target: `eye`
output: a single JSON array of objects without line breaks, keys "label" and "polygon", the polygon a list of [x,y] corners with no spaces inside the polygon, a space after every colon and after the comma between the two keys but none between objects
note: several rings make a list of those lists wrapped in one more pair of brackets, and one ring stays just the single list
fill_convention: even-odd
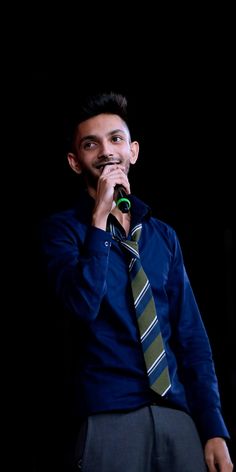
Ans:
[{"label": "eye", "polygon": [[83,146],[83,150],[84,148],[85,150],[94,148],[96,145],[96,143],[91,141],[86,141],[88,142],[84,142]]},{"label": "eye", "polygon": [[115,142],[119,142],[123,140],[123,138],[121,136],[115,135],[113,136],[112,137],[112,141]]}]

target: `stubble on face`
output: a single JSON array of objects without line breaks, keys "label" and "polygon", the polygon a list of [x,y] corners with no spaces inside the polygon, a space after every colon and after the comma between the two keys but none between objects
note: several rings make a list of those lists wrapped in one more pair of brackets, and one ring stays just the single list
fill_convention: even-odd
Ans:
[{"label": "stubble on face", "polygon": [[[115,115],[101,114],[87,120],[79,125],[78,127],[75,145],[77,152],[77,157],[83,177],[88,187],[91,187],[96,190],[97,186],[97,182],[102,172],[105,165],[109,165],[116,164],[120,165],[124,168],[124,172],[128,174],[130,166],[130,145],[131,143],[129,131],[126,124],[119,116]],[[112,142],[112,136],[118,136],[121,135],[121,143],[124,143],[124,148],[110,144],[105,153],[99,145],[104,139]],[[94,154],[85,151],[83,147],[87,141],[90,142],[94,142]]]}]

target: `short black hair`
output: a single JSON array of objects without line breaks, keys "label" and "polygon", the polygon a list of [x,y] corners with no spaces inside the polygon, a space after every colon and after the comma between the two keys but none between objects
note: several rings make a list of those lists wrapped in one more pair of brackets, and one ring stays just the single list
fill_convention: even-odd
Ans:
[{"label": "short black hair", "polygon": [[66,123],[66,147],[68,151],[73,149],[73,144],[76,130],[79,124],[84,121],[98,115],[103,113],[112,114],[118,115],[126,124],[129,130],[128,118],[127,101],[125,96],[119,93],[110,92],[108,93],[97,93],[93,95],[89,95],[85,97],[76,105],[75,110],[70,113],[70,117]]},{"label": "short black hair", "polygon": [[127,112],[127,101],[126,97],[117,93],[111,92],[109,93],[105,93],[93,95],[86,98],[82,104],[78,114],[77,124],[85,120],[102,113],[106,113],[115,114],[121,117],[123,121],[127,123],[128,119]]}]

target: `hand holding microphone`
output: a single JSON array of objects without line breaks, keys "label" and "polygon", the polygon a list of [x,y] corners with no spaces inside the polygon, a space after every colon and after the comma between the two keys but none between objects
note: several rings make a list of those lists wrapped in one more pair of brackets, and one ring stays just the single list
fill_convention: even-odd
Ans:
[{"label": "hand holding microphone", "polygon": [[[124,185],[120,184],[116,184],[114,187],[114,197],[113,197],[117,207],[122,213],[128,213],[130,209],[131,205],[131,203],[127,195],[127,190],[126,190]],[[101,176],[109,176],[109,179],[114,179],[114,181],[117,177],[116,172],[118,168],[114,162],[110,161],[102,163],[98,166],[102,168],[102,172]]]}]

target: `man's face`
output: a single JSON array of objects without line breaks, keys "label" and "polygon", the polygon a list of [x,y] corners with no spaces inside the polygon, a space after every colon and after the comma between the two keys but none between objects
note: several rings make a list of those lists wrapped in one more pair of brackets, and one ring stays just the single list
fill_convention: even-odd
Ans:
[{"label": "man's face", "polygon": [[131,143],[129,130],[126,124],[118,115],[108,114],[100,114],[79,124],[74,144],[75,150],[74,158],[76,161],[77,173],[83,174],[86,181],[89,186],[96,187],[96,183],[105,165],[118,164],[124,169],[127,175],[131,164],[137,160],[137,152],[138,147],[136,142]]}]

